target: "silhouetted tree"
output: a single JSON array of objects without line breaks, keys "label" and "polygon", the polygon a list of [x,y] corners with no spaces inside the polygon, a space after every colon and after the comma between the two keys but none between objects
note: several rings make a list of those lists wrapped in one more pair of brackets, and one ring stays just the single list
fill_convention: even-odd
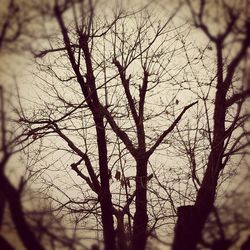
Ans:
[{"label": "silhouetted tree", "polygon": [[[185,152],[189,158],[192,172],[191,176],[197,189],[197,194],[193,205],[185,206],[180,206],[177,213],[178,219],[175,230],[175,236],[173,249],[196,249],[199,242],[200,242],[203,230],[209,215],[213,210],[216,198],[216,194],[221,173],[226,170],[232,159],[235,159],[234,154],[240,154],[245,155],[249,144],[249,134],[246,123],[249,115],[246,111],[246,98],[250,95],[249,82],[249,78],[247,69],[249,66],[248,57],[250,42],[250,33],[249,12],[247,9],[247,1],[242,1],[239,3],[228,1],[202,1],[187,1],[188,6],[192,14],[194,25],[198,28],[206,35],[208,42],[207,50],[210,50],[215,60],[215,69],[211,72],[207,67],[208,81],[204,90],[204,83],[197,80],[198,85],[203,89],[200,93],[200,97],[204,104],[205,110],[202,116],[206,117],[206,124],[203,123],[203,135],[208,141],[208,150],[203,162],[203,173],[198,172],[199,165],[197,164],[198,152],[198,138],[197,133],[201,126],[197,125],[196,133],[193,141],[186,141],[185,146]],[[200,53],[200,58],[207,55]],[[204,67],[206,67],[205,59],[203,59]],[[198,118],[196,123],[199,124]],[[221,245],[219,248],[223,249]]]},{"label": "silhouetted tree", "polygon": [[[182,51],[183,44],[175,40],[174,32],[179,33],[174,26],[171,31],[168,26],[175,14],[166,19],[161,23],[151,17],[150,12],[144,11],[125,12],[121,9],[113,14],[110,9],[109,17],[101,12],[100,8],[91,1],[87,3],[80,1],[57,1],[48,13],[56,19],[59,29],[49,40],[50,48],[35,52],[40,69],[45,71],[45,75],[51,74],[56,84],[47,82],[53,102],[44,102],[43,112],[34,112],[33,118],[20,113],[20,121],[30,129],[30,135],[36,140],[50,136],[57,138],[64,142],[64,146],[57,147],[65,151],[65,144],[73,159],[77,159],[70,166],[87,184],[100,207],[105,249],[126,249],[130,246],[134,249],[145,249],[149,231],[147,197],[147,184],[154,176],[148,173],[149,159],[181,120],[186,111],[198,102],[187,101],[181,106],[175,106],[175,97],[171,97],[159,106],[159,110],[155,110],[156,93],[163,90],[166,83],[170,86],[177,85],[178,80],[172,84],[171,79],[175,77],[175,70],[181,71],[185,64],[171,67],[174,55]],[[125,199],[121,197],[121,192],[112,196],[119,197],[118,205],[112,197],[110,186],[110,179],[113,174],[112,167],[116,169],[115,178],[125,190]],[[126,240],[125,225],[125,214],[127,217],[130,235]],[[152,123],[155,119],[165,123],[156,129]],[[55,66],[45,59],[57,57]],[[133,166],[125,171],[127,158]],[[86,169],[80,170],[80,164],[85,164]],[[167,42],[170,43],[168,50],[164,51]],[[73,100],[70,92],[77,96]],[[114,223],[113,215],[116,219],[116,231]],[[63,67],[63,72],[56,67]],[[129,170],[132,176],[128,177]],[[136,183],[130,188],[132,182]],[[53,40],[56,34],[57,39]],[[77,139],[77,134],[81,140]]]},{"label": "silhouetted tree", "polygon": [[[74,237],[68,237],[64,231],[65,225],[59,223],[58,217],[57,219],[50,210],[43,211],[41,207],[37,208],[34,204],[28,206],[32,207],[28,210],[23,201],[24,198],[31,199],[31,194],[27,195],[29,189],[26,185],[29,179],[27,176],[22,176],[19,180],[13,181],[9,173],[9,164],[15,162],[14,170],[19,170],[22,164],[11,160],[22,151],[26,145],[25,132],[17,125],[12,122],[16,118],[11,111],[14,105],[11,98],[16,97],[15,103],[18,103],[20,96],[15,96],[15,92],[10,94],[10,87],[5,82],[5,72],[1,70],[0,101],[0,136],[1,140],[0,153],[0,222],[1,233],[0,238],[0,249],[14,249],[16,246],[14,242],[9,242],[8,238],[19,238],[26,249],[45,249],[49,244],[43,239],[47,237],[50,244],[55,245],[59,242],[63,246],[71,246],[74,242]],[[7,54],[12,61],[12,56],[16,53],[22,53],[21,49],[27,41],[28,36],[30,40],[30,22],[35,20],[35,11],[32,4],[19,0],[10,0],[1,2],[0,19],[0,60]],[[55,228],[56,224],[60,226],[59,230]],[[48,217],[46,227],[44,224]],[[50,228],[46,228],[48,225],[48,220]],[[7,231],[11,235],[7,236]],[[42,234],[43,240],[41,239]]]},{"label": "silhouetted tree", "polygon": [[[17,188],[12,185],[5,174],[1,175],[4,192],[0,193],[0,199],[8,199],[12,216],[20,237],[28,249],[63,248],[75,249],[84,247],[84,239],[91,238],[92,249],[120,250],[153,248],[153,240],[170,245],[173,238],[165,240],[162,236],[167,228],[172,237],[174,232],[173,249],[195,249],[205,247],[215,249],[226,249],[238,240],[230,236],[228,225],[234,223],[226,218],[225,213],[232,205],[223,205],[222,193],[225,183],[234,174],[235,164],[240,164],[248,153],[249,139],[247,99],[249,95],[248,52],[250,41],[249,13],[243,0],[240,5],[225,1],[209,1],[202,0],[183,3],[176,7],[171,6],[170,14],[155,3],[146,7],[139,3],[136,9],[115,1],[108,6],[100,1],[57,0],[41,3],[34,1],[36,20],[31,26],[36,39],[31,39],[30,48],[36,60],[32,69],[34,80],[29,95],[20,90],[15,111],[17,116],[15,136],[9,142],[2,96],[2,155],[7,156],[20,151],[27,158],[24,177]],[[29,190],[30,183],[40,198],[48,200],[46,206],[28,211],[22,201],[23,190]],[[194,27],[184,24],[175,14],[188,9],[191,13]],[[1,27],[10,27],[20,11],[12,0],[8,8],[14,15]],[[9,37],[19,37],[19,26],[14,26],[13,32],[1,32]],[[233,190],[226,190],[232,201],[236,194]],[[234,215],[244,218],[239,209],[234,209]],[[247,223],[241,223],[241,227],[236,234],[241,232]],[[217,234],[211,234],[212,228]],[[177,222],[174,228],[176,214]]]}]

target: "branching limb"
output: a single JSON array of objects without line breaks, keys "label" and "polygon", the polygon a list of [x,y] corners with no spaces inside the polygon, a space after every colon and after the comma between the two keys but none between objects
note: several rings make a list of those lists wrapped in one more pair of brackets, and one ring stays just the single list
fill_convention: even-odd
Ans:
[{"label": "branching limb", "polygon": [[187,110],[199,102],[197,101],[196,101],[185,107],[184,108],[183,110],[171,125],[168,129],[164,131],[156,141],[154,145],[147,151],[148,156],[150,156],[161,143],[168,134],[173,130]]}]

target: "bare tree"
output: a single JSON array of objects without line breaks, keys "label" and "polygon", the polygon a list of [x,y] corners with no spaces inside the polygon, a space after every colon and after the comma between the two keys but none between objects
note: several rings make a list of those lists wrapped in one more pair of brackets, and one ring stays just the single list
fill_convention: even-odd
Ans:
[{"label": "bare tree", "polygon": [[[249,117],[248,110],[246,108],[246,99],[249,95],[248,57],[248,51],[250,43],[250,38],[249,13],[247,9],[247,1],[243,1],[239,3],[227,1],[210,2],[206,1],[201,1],[193,2],[187,1],[188,6],[192,14],[194,25],[198,28],[207,36],[208,43],[207,47],[202,51],[198,57],[202,61],[208,75],[208,80],[201,80],[197,77],[198,86],[204,89],[200,91],[199,95],[204,104],[204,112],[197,116],[194,133],[189,126],[189,140],[182,139],[182,145],[184,145],[184,152],[188,157],[191,170],[191,177],[197,190],[197,194],[192,205],[178,207],[178,219],[175,231],[175,236],[173,249],[195,249],[201,240],[201,235],[209,215],[213,211],[218,190],[222,175],[233,162],[233,160],[235,165],[236,154],[243,156],[249,153],[248,149],[249,143],[249,133],[246,122]],[[210,71],[205,59],[206,55],[205,50],[209,51],[215,59],[215,69]],[[203,152],[202,162],[198,158],[202,155],[199,150],[205,150],[198,144],[204,139],[208,142],[202,145],[207,145],[206,156]],[[201,132],[203,139],[198,137],[200,137],[199,132]],[[202,169],[202,172],[197,170]],[[205,123],[203,117],[205,117]]]},{"label": "bare tree", "polygon": [[[1,71],[0,100],[0,135],[1,141],[0,154],[1,158],[0,163],[0,184],[1,188],[0,199],[0,225],[1,229],[0,244],[0,249],[13,249],[16,247],[14,242],[9,242],[8,238],[15,237],[15,233],[26,249],[44,249],[44,246],[50,246],[42,237],[47,239],[51,245],[55,245],[59,242],[63,246],[71,246],[74,242],[74,237],[68,237],[64,231],[65,227],[51,211],[42,211],[42,207],[36,208],[29,204],[31,208],[27,209],[24,199],[31,200],[31,196],[27,190],[32,190],[27,183],[30,177],[23,174],[19,180],[13,180],[10,175],[10,166],[14,163],[13,169],[18,171],[22,164],[18,163],[13,160],[29,143],[26,141],[29,137],[21,127],[14,122],[15,116],[12,111],[16,103],[20,102],[20,96],[13,93],[6,86],[4,72]],[[0,55],[1,59],[7,54],[11,61],[14,53],[21,53],[20,48],[25,47],[24,45],[27,41],[28,36],[30,40],[30,22],[35,20],[35,12],[32,5],[18,0],[11,0],[2,2],[0,14]],[[50,228],[43,228],[45,220],[40,218],[45,218],[49,217]],[[60,225],[59,229],[52,228],[57,224]],[[6,228],[8,228],[10,235],[6,235]],[[15,95],[16,101],[11,100]]]},{"label": "bare tree", "polygon": [[[247,127],[248,111],[246,107],[246,99],[249,95],[247,50],[249,46],[249,14],[243,2],[237,8],[230,2],[222,1],[214,13],[225,18],[214,22],[214,16],[209,13],[211,3],[205,1],[187,2],[196,29],[190,31],[190,27],[174,21],[178,7],[169,15],[158,10],[157,17],[150,8],[140,7],[136,10],[122,9],[121,5],[113,5],[115,12],[94,1],[58,1],[37,5],[41,17],[35,26],[42,39],[31,44],[37,67],[35,75],[39,95],[19,107],[17,111],[19,128],[22,132],[15,142],[27,158],[28,183],[32,182],[39,187],[40,192],[51,200],[51,210],[58,213],[56,223],[61,224],[59,218],[74,227],[74,233],[81,231],[85,238],[96,239],[98,244],[106,249],[145,249],[149,237],[162,241],[158,236],[164,227],[173,227],[174,222],[173,215],[178,214],[173,249],[195,249],[200,246],[216,248],[222,241],[226,244],[226,221],[223,216],[223,207],[216,204],[226,178],[230,178],[230,169],[248,154],[249,134]],[[25,215],[37,230],[39,239],[50,248],[65,247],[77,248],[77,237],[69,238],[46,229],[48,211],[35,218],[30,214]],[[194,46],[189,32],[197,32],[197,28],[205,35],[204,47]],[[213,239],[208,228],[216,228],[220,229],[219,234]],[[99,237],[99,232],[103,232],[103,237]]]},{"label": "bare tree", "polygon": [[8,162],[11,156],[19,151],[18,146],[18,136],[13,136],[13,131],[9,131],[6,127],[7,121],[5,114],[3,89],[2,86],[0,90],[1,92],[1,162],[0,160],[1,172],[0,176],[1,184],[1,217],[3,217],[6,203],[6,200],[9,206],[11,217],[20,238],[25,246],[29,249],[43,249],[43,248],[37,239],[25,217],[21,199],[21,195],[24,182],[21,180],[18,189],[13,185],[5,174],[5,170]]},{"label": "bare tree", "polygon": [[[1,224],[2,224],[6,202],[7,201],[10,208],[12,218],[20,237],[27,249],[43,249],[33,233],[29,225],[25,220],[20,196],[22,187],[22,183],[20,183],[20,187],[17,189],[12,185],[5,173],[6,166],[10,158],[14,154],[16,143],[16,138],[12,135],[13,131],[9,131],[8,126],[7,128],[8,119],[5,114],[6,110],[3,86],[0,86],[1,114],[1,157],[0,166],[1,172],[0,177],[1,181]],[[19,5],[16,1],[11,0],[3,4],[1,12],[0,33],[0,48],[1,54],[10,47],[11,44],[17,43],[18,40],[23,33],[22,31],[25,24],[28,19],[24,18]],[[1,241],[2,247],[12,249],[12,247],[1,235]]]},{"label": "bare tree", "polygon": [[[87,205],[96,200],[94,207],[91,211],[82,209],[85,214],[90,214],[100,213],[102,224],[105,249],[125,249],[129,247],[124,242],[128,233],[129,246],[133,249],[145,249],[148,236],[151,232],[148,221],[147,189],[148,183],[154,176],[148,172],[149,160],[171,133],[187,111],[198,102],[188,100],[181,105],[177,106],[176,96],[180,88],[178,75],[185,67],[187,63],[181,63],[177,66],[173,60],[174,56],[183,51],[183,44],[175,39],[176,34],[181,33],[176,27],[170,25],[176,11],[162,23],[151,17],[151,12],[141,11],[125,12],[121,10],[113,14],[112,19],[108,18],[94,2],[85,3],[81,1],[63,2],[56,1],[49,14],[55,17],[59,28],[57,37],[49,37],[49,48],[35,52],[40,70],[44,70],[44,75],[40,77],[49,92],[44,93],[54,101],[45,100],[42,107],[30,116],[20,112],[20,120],[26,127],[28,133],[37,141],[41,141],[47,138],[57,138],[59,145],[50,147],[69,152],[70,166],[87,185],[92,198],[86,198],[87,191],[83,190]],[[156,94],[165,89],[167,85],[176,88],[164,103]],[[117,181],[124,190],[117,193],[113,185],[111,193],[111,176],[115,177],[114,183],[117,188]],[[65,193],[68,200],[63,205],[70,204],[74,206],[77,202]],[[44,150],[49,151],[48,142],[43,145]],[[46,80],[49,74],[52,76],[52,82]],[[125,231],[126,220],[128,224],[128,232]],[[127,160],[133,167],[127,168]],[[159,125],[152,125],[156,119]],[[114,223],[113,216],[115,216],[116,230]],[[80,169],[82,163],[86,168]],[[84,200],[78,204],[83,205]],[[50,60],[55,60],[52,65]],[[156,105],[159,101],[163,102]]]}]

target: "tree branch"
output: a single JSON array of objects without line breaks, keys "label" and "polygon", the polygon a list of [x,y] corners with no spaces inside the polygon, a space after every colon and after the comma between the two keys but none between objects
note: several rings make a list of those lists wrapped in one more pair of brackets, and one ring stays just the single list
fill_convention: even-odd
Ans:
[{"label": "tree branch", "polygon": [[226,106],[229,107],[237,102],[247,98],[250,96],[250,89],[248,89],[240,93],[234,94],[233,96],[226,100]]},{"label": "tree branch", "polygon": [[106,108],[102,107],[101,107],[105,117],[106,117],[107,120],[115,134],[121,139],[130,153],[134,156],[136,155],[136,149],[133,144],[132,142],[126,133],[119,127],[110,113]]},{"label": "tree branch", "polygon": [[138,123],[138,115],[135,107],[135,103],[130,91],[129,85],[130,77],[128,78],[126,78],[126,69],[122,66],[118,60],[114,59],[113,62],[116,67],[117,67],[120,77],[122,84],[123,85],[130,109],[134,120],[137,125]]},{"label": "tree branch", "polygon": [[87,154],[81,151],[67,136],[63,134],[56,123],[53,123],[53,129],[63,140],[67,142],[69,147],[81,157],[84,161],[86,166],[92,182],[94,187],[95,191],[99,193],[100,189],[100,185],[96,175],[94,171],[93,167]]},{"label": "tree branch", "polygon": [[184,108],[183,110],[171,125],[168,129],[164,131],[161,135],[156,141],[154,145],[147,151],[148,156],[150,156],[161,143],[168,134],[173,130],[180,120],[186,111],[193,106],[199,102],[197,101],[196,101],[185,107]]},{"label": "tree branch", "polygon": [[81,178],[85,180],[90,187],[95,193],[99,194],[98,189],[97,191],[93,184],[89,178],[90,177],[85,176],[79,169],[78,166],[82,161],[84,159],[80,159],[77,163],[73,163],[70,165],[73,171],[74,170],[77,174],[77,175],[81,177]]}]

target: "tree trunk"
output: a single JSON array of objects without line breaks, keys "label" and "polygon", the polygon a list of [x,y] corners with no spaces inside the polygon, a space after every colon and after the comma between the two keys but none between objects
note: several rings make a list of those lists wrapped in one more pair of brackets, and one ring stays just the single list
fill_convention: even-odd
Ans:
[{"label": "tree trunk", "polygon": [[133,234],[132,245],[132,249],[135,250],[144,250],[146,246],[147,240],[147,225],[148,221],[147,210],[147,159],[143,158],[137,160],[136,186],[136,196],[135,205],[136,209],[134,219]]},{"label": "tree trunk", "polygon": [[175,236],[173,246],[173,250],[195,250],[201,238],[204,226],[209,215],[212,210],[215,199],[217,184],[219,173],[222,169],[222,158],[224,150],[226,106],[226,96],[229,85],[223,81],[223,72],[222,45],[219,41],[216,45],[217,50],[217,89],[215,99],[213,121],[214,119],[213,139],[206,169],[200,188],[197,194],[194,206],[188,207],[180,207],[178,211],[178,217],[175,232]]},{"label": "tree trunk", "polygon": [[241,250],[249,250],[250,248],[250,234],[248,237],[241,247]]},{"label": "tree trunk", "polygon": [[102,217],[103,231],[105,250],[116,250],[115,243],[115,234],[113,216],[112,200],[110,191],[109,182],[109,173],[107,155],[107,148],[105,130],[103,121],[103,117],[99,115],[95,115],[94,119],[95,121],[97,136],[97,141],[99,156],[99,166],[101,185],[101,189],[99,199],[101,205]]},{"label": "tree trunk", "polygon": [[2,236],[0,234],[0,249],[5,250],[14,250],[14,249],[10,243]]},{"label": "tree trunk", "polygon": [[0,231],[2,226],[4,214],[5,208],[5,203],[6,203],[4,194],[2,188],[0,191]]},{"label": "tree trunk", "polygon": [[[177,215],[178,217],[175,232],[175,236],[173,246],[173,250],[195,250],[197,245],[201,239],[202,231],[205,225],[207,219],[213,207],[215,199],[217,184],[219,173],[222,169],[222,158],[224,150],[226,105],[225,101],[226,95],[225,87],[222,83],[222,75],[218,80],[215,100],[214,117],[214,121],[213,140],[211,150],[208,159],[207,167],[199,190],[197,194],[194,206],[190,207],[180,207]],[[222,70],[222,65],[219,72]]]},{"label": "tree trunk", "polygon": [[216,190],[219,171],[219,166],[217,166],[221,164],[221,156],[217,154],[221,151],[219,146],[218,149],[211,152],[209,159],[208,166],[206,171],[200,188],[198,191],[196,199],[194,206],[187,206],[179,207],[177,217],[178,217],[176,226],[175,231],[175,236],[173,246],[173,250],[195,250],[197,245],[201,239],[202,231],[209,215],[212,210],[215,199]]},{"label": "tree trunk", "polygon": [[118,250],[126,250],[128,249],[127,244],[128,246],[125,232],[124,221],[124,215],[123,211],[118,211],[116,215],[117,221],[116,235]]},{"label": "tree trunk", "polygon": [[44,250],[44,249],[34,234],[34,233],[26,221],[24,215],[22,207],[20,198],[20,194],[18,192],[9,182],[6,177],[2,174],[0,176],[0,182],[6,198],[9,204],[12,220],[15,225],[15,227],[25,247],[29,250]]},{"label": "tree trunk", "polygon": [[178,207],[177,214],[178,219],[176,224],[175,231],[175,236],[173,246],[173,250],[177,250],[192,249],[193,243],[197,241],[194,238],[195,234],[194,233],[194,228],[193,224],[195,223],[195,210],[194,206],[180,206],[182,207]]}]

